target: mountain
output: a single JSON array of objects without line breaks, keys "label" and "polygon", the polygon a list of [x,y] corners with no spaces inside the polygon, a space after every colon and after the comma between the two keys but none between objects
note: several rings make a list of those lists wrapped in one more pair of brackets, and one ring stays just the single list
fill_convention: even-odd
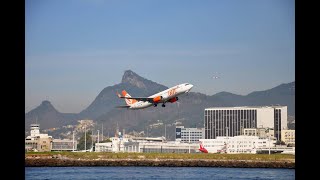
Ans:
[{"label": "mountain", "polygon": [[25,114],[25,129],[28,130],[30,129],[30,124],[37,123],[39,123],[41,129],[45,129],[55,127],[59,127],[64,125],[73,124],[78,120],[78,114],[70,113],[61,113],[57,111],[49,101],[43,101],[39,106]]},{"label": "mountain", "polygon": [[233,94],[228,92],[221,92],[211,96],[206,95],[201,93],[191,92],[187,95],[182,95],[176,103],[167,103],[165,108],[159,107],[152,107],[140,110],[130,110],[113,108],[116,106],[125,104],[124,100],[117,97],[115,92],[120,92],[125,89],[131,96],[148,96],[161,91],[167,89],[168,87],[146,79],[142,77],[130,70],[124,72],[121,83],[103,89],[89,106],[78,114],[62,113],[58,112],[48,101],[44,101],[40,106],[31,111],[26,114],[26,130],[29,130],[29,124],[34,123],[36,116],[42,128],[58,127],[68,124],[76,124],[78,119],[93,119],[99,124],[103,123],[106,132],[114,133],[117,125],[121,129],[125,128],[126,132],[136,131],[138,132],[143,131],[153,136],[163,136],[165,130],[164,125],[156,127],[150,125],[158,123],[167,124],[166,129],[168,139],[174,139],[174,123],[180,123],[187,127],[203,127],[203,117],[204,109],[210,107],[225,106],[254,106],[283,105],[288,106],[288,115],[295,116],[295,82],[280,85],[269,90],[253,92],[245,96]]},{"label": "mountain", "polygon": [[288,115],[290,115],[294,116],[295,114],[295,105],[294,107],[295,101],[295,82],[290,82],[292,83],[282,84],[280,85],[271,89],[263,91],[256,91],[249,94],[245,96],[239,95],[234,94],[226,92],[221,92],[211,96],[213,102],[214,101],[219,102],[219,106],[256,106],[277,105],[281,105],[288,106]]},{"label": "mountain", "polygon": [[259,105],[257,106],[266,105],[287,105],[288,107],[288,115],[290,115],[294,116],[295,114],[295,82],[290,82],[292,83],[282,84],[269,90],[263,91],[259,91],[248,94],[246,97],[247,102],[248,102],[253,105]]}]

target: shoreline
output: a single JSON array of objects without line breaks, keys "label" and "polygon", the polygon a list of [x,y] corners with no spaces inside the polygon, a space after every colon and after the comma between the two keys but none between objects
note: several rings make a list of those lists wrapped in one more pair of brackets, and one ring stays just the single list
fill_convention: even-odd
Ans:
[{"label": "shoreline", "polygon": [[159,167],[215,167],[238,168],[280,168],[295,169],[295,162],[289,161],[263,161],[241,160],[218,160],[196,159],[79,159],[61,158],[57,159],[51,158],[25,158],[25,167],[71,167],[94,166],[136,166]]}]

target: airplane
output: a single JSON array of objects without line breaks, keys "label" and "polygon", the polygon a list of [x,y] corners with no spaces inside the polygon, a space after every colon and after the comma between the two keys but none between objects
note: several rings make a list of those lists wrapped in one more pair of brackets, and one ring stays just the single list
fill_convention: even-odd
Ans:
[{"label": "airplane", "polygon": [[122,91],[122,95],[121,95],[117,92],[118,97],[120,98],[124,98],[127,105],[121,106],[117,106],[117,108],[139,109],[147,108],[148,107],[152,106],[156,107],[158,103],[162,103],[162,107],[165,107],[165,103],[169,102],[172,103],[176,102],[178,100],[178,96],[182,94],[187,93],[192,89],[193,85],[189,83],[183,83],[170,88],[156,94],[152,95],[148,97],[132,97],[124,90]]}]

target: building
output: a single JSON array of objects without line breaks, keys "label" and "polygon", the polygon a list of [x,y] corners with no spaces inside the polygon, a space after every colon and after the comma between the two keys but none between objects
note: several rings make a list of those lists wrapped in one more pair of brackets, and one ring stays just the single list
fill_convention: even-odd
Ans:
[{"label": "building", "polygon": [[125,137],[119,136],[121,137],[113,137],[111,138],[112,142],[104,143],[95,143],[95,151],[98,152],[116,152],[114,153],[123,152],[150,153],[154,152],[161,153],[195,153],[199,152],[199,144],[193,143],[183,143],[175,141],[167,142],[164,137],[153,137],[155,138],[147,137]]},{"label": "building", "polygon": [[270,136],[270,139],[275,139],[274,136],[274,130],[270,128],[243,128],[242,131],[241,135],[250,136],[258,136],[260,138],[269,138]]},{"label": "building", "polygon": [[242,129],[243,133],[242,131],[241,135],[252,136],[260,136],[258,135],[259,131],[256,129],[258,128],[244,128]]},{"label": "building", "polygon": [[273,129],[274,131],[274,136],[277,140],[281,140],[281,130],[287,129],[287,106],[245,106],[241,107],[220,107],[206,108],[204,111],[204,119],[205,135],[205,139],[214,139],[219,136],[228,136],[232,137],[241,135],[244,128],[254,128],[254,129],[259,127]]},{"label": "building", "polygon": [[[121,132],[119,137],[112,137],[111,140],[112,141],[111,146],[111,151],[114,152],[140,152],[139,147],[133,147],[136,149],[128,151],[128,146],[132,146],[130,145],[134,144],[134,146],[138,145],[142,143],[163,143],[166,141],[164,137],[132,137],[124,136],[126,137],[121,136]],[[102,147],[98,150],[102,150],[102,148],[110,149],[108,148],[110,148],[109,144],[99,144],[97,145],[104,146],[108,146],[106,147]]]},{"label": "building", "polygon": [[73,151],[77,150],[77,142],[76,140],[72,141],[74,140],[64,139],[54,139],[53,138],[52,143],[51,151]]},{"label": "building", "polygon": [[295,145],[295,130],[282,130],[281,133],[281,139],[284,143],[285,141],[285,144],[290,145]]},{"label": "building", "polygon": [[126,138],[124,138],[121,136],[119,137],[113,137],[111,138],[112,144],[111,143],[112,151],[113,152],[125,152],[125,144],[127,141],[128,143],[130,139]]},{"label": "building", "polygon": [[184,143],[176,142],[178,141],[164,142],[130,142],[130,141],[125,143],[124,150],[126,152],[134,152],[153,153],[195,153],[200,151],[198,151],[199,147],[199,144]]},{"label": "building", "polygon": [[262,148],[263,149],[274,147],[275,147],[275,140],[268,139],[264,138],[260,138],[257,136],[246,136],[243,135],[239,136],[229,137],[223,136],[219,136],[215,139],[201,139],[200,142],[202,143],[203,147],[207,149],[210,153],[229,153],[233,154],[242,153],[253,153],[253,154],[257,153],[257,150]]},{"label": "building", "polygon": [[37,151],[41,152],[54,151],[69,151],[76,150],[77,146],[77,141],[75,141],[67,139],[60,140],[62,139],[53,139],[52,136],[48,136],[48,134],[41,134],[40,132],[40,128],[39,124],[31,124],[30,127],[31,130],[30,135],[25,138],[25,150],[28,151]]},{"label": "building", "polygon": [[40,128],[39,124],[31,124],[30,127],[31,131],[30,132],[30,136],[27,136],[25,139],[25,150],[28,151],[37,151],[42,152],[51,151],[52,136],[48,136],[48,134],[41,134],[40,132]]},{"label": "building", "polygon": [[176,141],[184,143],[198,143],[199,141],[199,139],[203,139],[205,134],[204,133],[204,128],[186,128],[183,126],[176,126]]},{"label": "building", "polygon": [[95,152],[112,152],[112,142],[107,142],[105,143],[95,143]]},{"label": "building", "polygon": [[163,137],[130,137],[131,140],[135,142],[165,142],[166,140],[166,138],[162,136]]}]

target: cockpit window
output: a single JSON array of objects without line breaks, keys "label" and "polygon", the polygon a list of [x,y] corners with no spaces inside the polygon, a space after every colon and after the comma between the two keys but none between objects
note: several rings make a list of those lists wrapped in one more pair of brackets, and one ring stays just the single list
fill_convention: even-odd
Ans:
[{"label": "cockpit window", "polygon": [[185,86],[189,85],[190,84],[186,83]]}]

